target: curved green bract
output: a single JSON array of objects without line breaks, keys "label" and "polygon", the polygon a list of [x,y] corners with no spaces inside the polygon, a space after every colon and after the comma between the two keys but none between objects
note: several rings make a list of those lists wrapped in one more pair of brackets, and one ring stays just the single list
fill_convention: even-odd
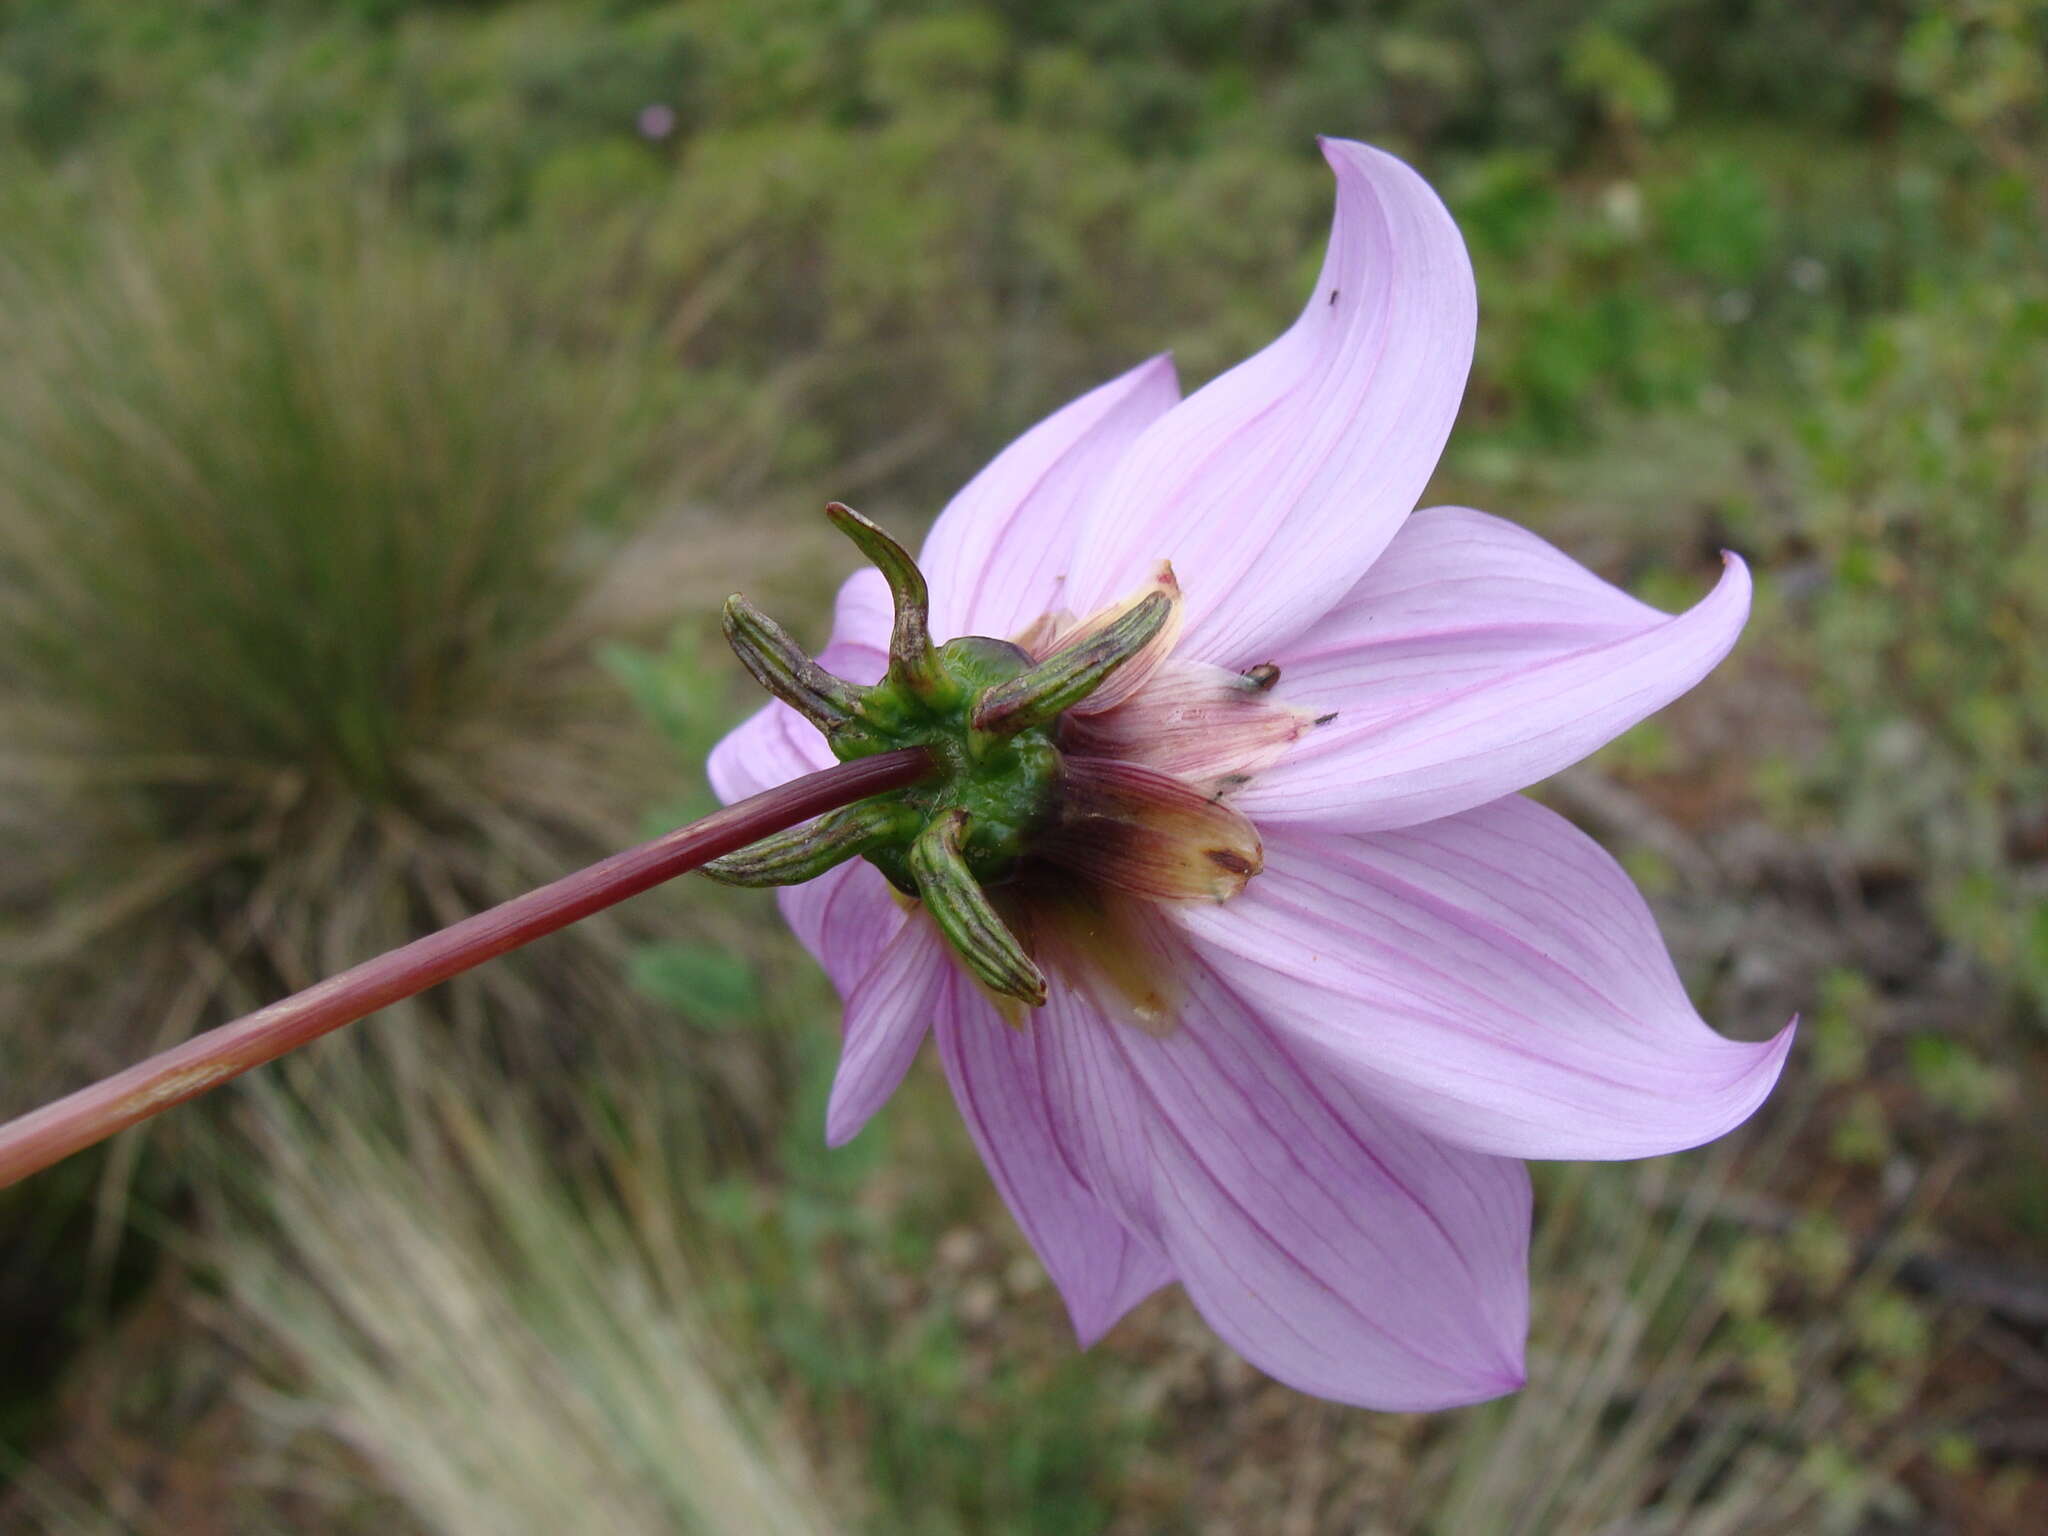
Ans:
[{"label": "curved green bract", "polygon": [[[919,829],[952,810],[964,812],[968,819],[961,852],[972,875],[984,885],[1006,879],[1029,848],[1031,836],[1055,808],[1060,778],[1060,755],[1052,738],[1053,722],[1001,737],[972,726],[975,702],[989,689],[1028,670],[1031,657],[1007,641],[965,636],[937,648],[933,653],[938,669],[952,686],[939,693],[952,702],[930,703],[892,678],[874,686],[862,704],[863,733],[830,736],[835,754],[844,762],[905,746],[924,746],[939,761],[941,771],[929,780],[885,798],[915,812]],[[900,843],[869,850],[866,855],[906,895],[919,892],[908,861],[909,838]]]},{"label": "curved green bract", "polygon": [[927,749],[940,770],[930,778],[728,857],[710,873],[735,884],[784,884],[805,881],[858,854],[868,859],[904,894],[920,899],[970,971],[992,990],[1034,1005],[1044,1001],[1044,980],[980,889],[1011,877],[1058,809],[1063,773],[1055,736],[1061,713],[1081,702],[1151,643],[1167,621],[1171,602],[1155,593],[1115,622],[1041,661],[1009,641],[972,635],[934,646],[930,640],[926,581],[902,546],[862,515],[834,502],[827,515],[885,575],[895,606],[887,674],[866,687],[835,677],[802,652],[786,631],[737,595],[726,604],[725,631],[737,655],[761,684],[819,728],[842,763],[910,746]]}]

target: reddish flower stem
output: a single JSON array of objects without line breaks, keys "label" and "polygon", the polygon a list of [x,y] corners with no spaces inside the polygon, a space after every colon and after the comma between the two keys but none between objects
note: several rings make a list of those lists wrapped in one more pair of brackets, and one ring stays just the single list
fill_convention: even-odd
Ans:
[{"label": "reddish flower stem", "polygon": [[758,840],[841,806],[914,783],[932,771],[932,760],[922,748],[907,748],[840,765],[774,788],[344,971],[291,996],[193,1038],[0,1127],[0,1189],[8,1186],[88,1146],[358,1019]]}]

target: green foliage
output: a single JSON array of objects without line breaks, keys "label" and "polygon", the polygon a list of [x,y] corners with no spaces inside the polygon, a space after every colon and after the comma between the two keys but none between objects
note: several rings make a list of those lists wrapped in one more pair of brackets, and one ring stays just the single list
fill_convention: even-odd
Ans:
[{"label": "green foliage", "polygon": [[617,642],[601,648],[600,659],[607,671],[624,686],[635,708],[657,730],[684,782],[684,788],[661,802],[646,818],[650,836],[708,813],[716,803],[701,779],[700,767],[729,723],[725,697],[728,678],[721,673],[718,656],[699,644],[695,627],[687,621],[674,627],[664,648],[655,650]]},{"label": "green foliage", "polygon": [[1819,692],[1837,727],[1812,783],[1864,846],[1924,863],[1942,924],[2036,1001],[2048,1006],[2041,940],[2048,903],[2032,841],[2048,794],[2048,687],[2037,664],[2037,637],[2048,630],[2048,464],[2040,455],[2040,423],[2048,409],[2048,285],[2033,279],[1927,286],[1909,310],[1871,326],[1852,344],[1807,352],[1800,434],[1811,491],[1800,504],[1799,535],[1827,574],[1811,607]]},{"label": "green foliage", "polygon": [[[511,239],[553,268],[562,291],[608,295],[581,323],[662,341],[692,377],[666,404],[699,447],[764,409],[736,438],[782,472],[814,472],[850,458],[915,461],[928,493],[956,483],[998,442],[1055,400],[1173,340],[1186,377],[1202,379],[1266,339],[1294,306],[1300,283],[1275,280],[1311,248],[1324,215],[1313,133],[1369,135],[1416,153],[1470,220],[1490,306],[1481,397],[1546,442],[1582,440],[1599,409],[1689,398],[1759,298],[1739,290],[1791,258],[1775,227],[1787,196],[1735,153],[1644,152],[1614,180],[1555,197],[1556,170],[1597,131],[1633,140],[1686,122],[1686,83],[1704,83],[1723,112],[1766,99],[1822,134],[1856,129],[1887,86],[1832,67],[1826,93],[1799,79],[1822,36],[1789,19],[1770,28],[1704,28],[1679,0],[1619,1],[1506,16],[1438,1],[1302,12],[1273,0],[1033,7],[783,0],[764,6],[568,5],[217,8],[203,27],[179,26],[162,0],[86,3],[42,8],[0,64],[27,142],[49,155],[121,148],[150,164],[202,151],[292,174],[373,187],[430,227]],[[30,98],[123,90],[122,81],[189,74],[202,57],[217,71],[217,109],[78,115]],[[1984,27],[1951,44],[1929,19],[1918,74],[1937,97]],[[645,106],[673,114],[663,136],[643,140],[634,126]],[[1882,219],[1841,223],[1886,253]],[[62,144],[27,131],[42,119],[70,121]],[[71,60],[72,87],[37,60]]]},{"label": "green foliage", "polygon": [[[521,317],[517,290],[487,261],[362,208],[314,203],[305,187],[224,186],[197,178],[151,189],[102,185],[93,206],[56,183],[12,183],[0,252],[0,711],[0,1072],[10,1113],[617,848],[649,791],[642,731],[582,657],[587,590],[600,577],[638,466],[631,387],[615,358],[567,359]],[[155,1133],[168,1151],[137,1164],[133,1145],[92,1164],[97,1181],[43,1180],[17,1193],[9,1228],[68,1224],[81,1200],[101,1211],[64,1264],[40,1264],[15,1299],[23,1316],[61,1308],[53,1340],[93,1320],[77,1297],[103,1297],[131,1193],[146,1211],[179,1199],[208,1110],[195,1109]],[[542,1078],[581,1048],[547,1029],[567,1008],[628,1018],[639,1005],[617,967],[615,928],[601,924],[558,945],[546,968],[499,966],[403,1012],[494,1041]]]},{"label": "green foliage", "polygon": [[1776,213],[1768,184],[1747,161],[1730,154],[1710,154],[1660,192],[1656,213],[1666,259],[1682,273],[1713,283],[1735,287],[1754,284],[1777,249]]},{"label": "green foliage", "polygon": [[1821,1082],[1832,1084],[1851,1082],[1861,1078],[1868,1068],[1869,1051],[1866,1025],[1874,998],[1868,979],[1853,971],[1836,970],[1823,977],[1810,1035],[1814,1072]]},{"label": "green foliage", "polygon": [[1567,48],[1565,77],[1567,85],[1586,94],[1610,122],[1623,129],[1659,129],[1668,125],[1674,112],[1673,88],[1667,75],[1634,46],[1604,26],[1589,24],[1572,37]]},{"label": "green foliage", "polygon": [[759,1002],[755,970],[745,958],[705,945],[666,941],[645,946],[634,953],[628,970],[633,985],[644,994],[679,1011],[700,1027],[717,1030],[744,1024]]}]

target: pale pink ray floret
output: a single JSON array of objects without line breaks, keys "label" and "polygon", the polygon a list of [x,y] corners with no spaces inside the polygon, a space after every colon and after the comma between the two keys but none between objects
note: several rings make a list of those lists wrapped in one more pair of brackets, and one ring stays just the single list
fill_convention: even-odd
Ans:
[{"label": "pale pink ray floret", "polygon": [[[1646,904],[1616,862],[1567,821],[1517,793],[1596,749],[1698,683],[1735,643],[1750,606],[1748,571],[1730,554],[1714,590],[1677,617],[1641,604],[1516,525],[1461,507],[1414,510],[1452,426],[1471,361],[1477,306],[1464,244],[1437,196],[1400,160],[1358,143],[1326,141],[1338,198],[1326,263],[1300,319],[1271,346],[1184,400],[1162,356],[1070,403],[1007,448],[950,503],[923,546],[934,634],[1014,637],[1036,653],[1171,568],[1182,596],[1177,637],[1072,714],[1063,743],[1098,776],[1159,773],[1250,818],[1265,863],[1221,900],[1136,894],[1143,916],[1123,935],[1167,983],[1138,999],[1081,954],[1045,940],[1046,1006],[1004,1010],[962,970],[930,920],[859,859],[781,893],[782,911],[845,999],[845,1041],[826,1132],[835,1144],[855,1134],[900,1083],[929,1032],[965,1121],[1009,1207],[1061,1290],[1084,1345],[1170,1280],[1247,1360],[1300,1390],[1381,1409],[1423,1410],[1487,1399],[1522,1384],[1531,1196],[1523,1158],[1638,1158],[1699,1145],[1745,1120],[1776,1082],[1793,1031],[1757,1044],[1723,1039],[1691,1007]],[[721,742],[709,765],[716,792],[732,801],[833,762],[818,730],[774,702]],[[863,569],[842,590],[824,667],[863,684],[884,674],[892,610],[880,575]]]}]

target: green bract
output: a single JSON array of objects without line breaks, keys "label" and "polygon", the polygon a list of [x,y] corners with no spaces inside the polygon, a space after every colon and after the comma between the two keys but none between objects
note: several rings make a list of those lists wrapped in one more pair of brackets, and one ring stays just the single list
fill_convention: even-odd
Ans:
[{"label": "green bract", "polygon": [[[993,882],[1007,877],[1027,850],[1029,839],[1053,809],[1060,778],[1060,755],[1052,739],[1051,723],[1027,726],[1007,736],[974,727],[974,706],[994,685],[1029,676],[1033,663],[1027,653],[1008,641],[965,636],[935,649],[936,668],[941,684],[929,699],[889,678],[876,686],[870,719],[879,722],[873,734],[849,732],[831,745],[843,761],[903,746],[926,746],[940,767],[935,777],[889,797],[914,814],[920,828],[955,809],[966,816],[961,853],[976,881]],[[867,855],[899,889],[914,895],[919,891],[907,861],[907,847],[881,847]]]},{"label": "green bract", "polygon": [[1009,640],[970,635],[933,646],[928,627],[929,594],[924,578],[902,546],[857,512],[835,503],[827,513],[881,571],[893,594],[894,618],[887,674],[875,685],[852,684],[825,671],[775,622],[737,594],[725,605],[724,632],[744,665],[765,688],[817,726],[842,762],[906,747],[923,747],[934,761],[933,774],[909,788],[857,804],[707,865],[712,877],[741,885],[779,885],[811,880],[852,856],[867,857],[902,893],[920,900],[973,973],[994,991],[1037,1005],[1045,998],[1045,979],[988,900],[984,887],[1012,876],[1058,808],[1063,768],[1055,737],[1060,714],[1088,697],[1159,635],[1171,612],[1172,598],[1158,591],[1040,660]]}]

